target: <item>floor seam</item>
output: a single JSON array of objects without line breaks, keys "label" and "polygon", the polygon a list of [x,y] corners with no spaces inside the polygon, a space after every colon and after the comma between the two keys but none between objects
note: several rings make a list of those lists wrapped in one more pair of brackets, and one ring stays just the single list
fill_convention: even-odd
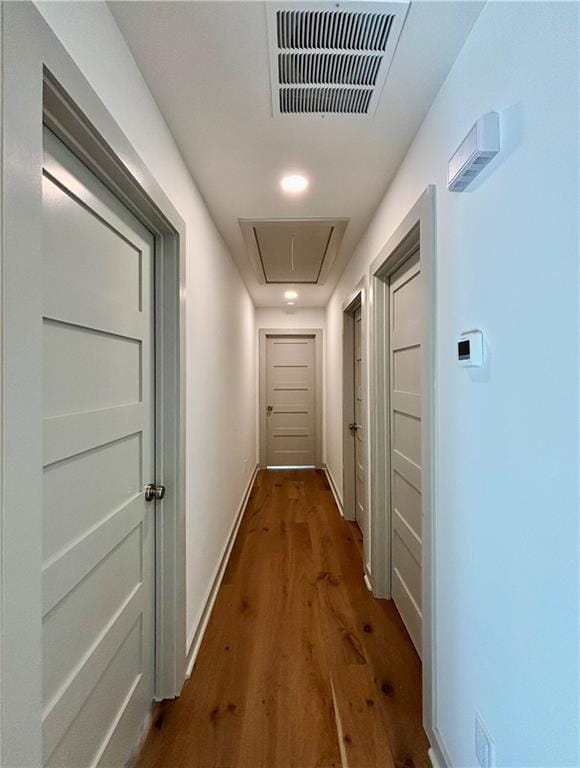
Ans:
[{"label": "floor seam", "polygon": [[342,768],[348,768],[348,759],[344,739],[344,732],[334,685],[333,677],[330,673],[330,684],[332,696],[338,740]]}]

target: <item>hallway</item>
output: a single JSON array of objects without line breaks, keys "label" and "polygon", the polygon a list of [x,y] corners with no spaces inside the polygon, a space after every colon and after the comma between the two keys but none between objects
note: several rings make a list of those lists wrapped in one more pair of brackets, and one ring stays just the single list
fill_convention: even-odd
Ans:
[{"label": "hallway", "polygon": [[580,2],[485,0],[96,0],[0,2],[0,768],[580,768],[580,214]]},{"label": "hallway", "polygon": [[356,525],[341,519],[324,473],[316,470],[285,470],[258,474],[193,672],[180,699],[163,703],[154,711],[154,722],[138,763],[139,768],[291,768],[375,768],[426,768],[428,743],[421,724],[421,687],[420,662],[392,602],[375,600],[362,581],[361,535]]}]

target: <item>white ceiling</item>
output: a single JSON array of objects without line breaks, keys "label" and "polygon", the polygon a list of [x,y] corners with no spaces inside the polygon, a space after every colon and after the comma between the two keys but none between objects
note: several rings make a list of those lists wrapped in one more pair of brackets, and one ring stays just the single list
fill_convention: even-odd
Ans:
[{"label": "white ceiling", "polygon": [[[300,285],[297,306],[324,306],[373,213],[481,10],[482,2],[423,0],[411,4],[388,78],[374,118],[272,117],[266,11],[264,2],[155,2],[135,0],[128,2],[109,2],[112,12],[174,136],[186,162],[234,258],[257,306],[282,306],[284,285],[260,285],[246,249],[238,219],[295,218],[349,218],[340,251],[324,285]],[[288,171],[300,171],[309,177],[310,186],[304,195],[290,198],[278,188],[279,178]]]}]

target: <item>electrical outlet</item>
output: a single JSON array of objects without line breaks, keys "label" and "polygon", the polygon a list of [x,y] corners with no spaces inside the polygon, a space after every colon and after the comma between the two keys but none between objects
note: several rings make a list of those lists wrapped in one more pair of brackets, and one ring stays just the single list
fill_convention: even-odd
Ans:
[{"label": "electrical outlet", "polygon": [[481,768],[491,768],[495,765],[494,744],[480,716],[476,712],[475,719],[475,754]]}]

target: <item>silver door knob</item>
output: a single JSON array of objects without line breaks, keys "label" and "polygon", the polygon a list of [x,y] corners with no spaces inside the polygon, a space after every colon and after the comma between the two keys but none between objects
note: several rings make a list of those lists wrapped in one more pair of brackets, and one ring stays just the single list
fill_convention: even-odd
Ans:
[{"label": "silver door knob", "polygon": [[352,432],[356,432],[358,428],[358,424],[354,423],[350,423],[349,426],[349,430]]},{"label": "silver door knob", "polygon": [[166,489],[164,485],[147,484],[145,488],[145,500],[149,502],[157,500],[161,500],[165,497]]},{"label": "silver door knob", "polygon": [[268,405],[267,407],[267,411],[270,412],[274,411],[273,410],[273,405]]}]

